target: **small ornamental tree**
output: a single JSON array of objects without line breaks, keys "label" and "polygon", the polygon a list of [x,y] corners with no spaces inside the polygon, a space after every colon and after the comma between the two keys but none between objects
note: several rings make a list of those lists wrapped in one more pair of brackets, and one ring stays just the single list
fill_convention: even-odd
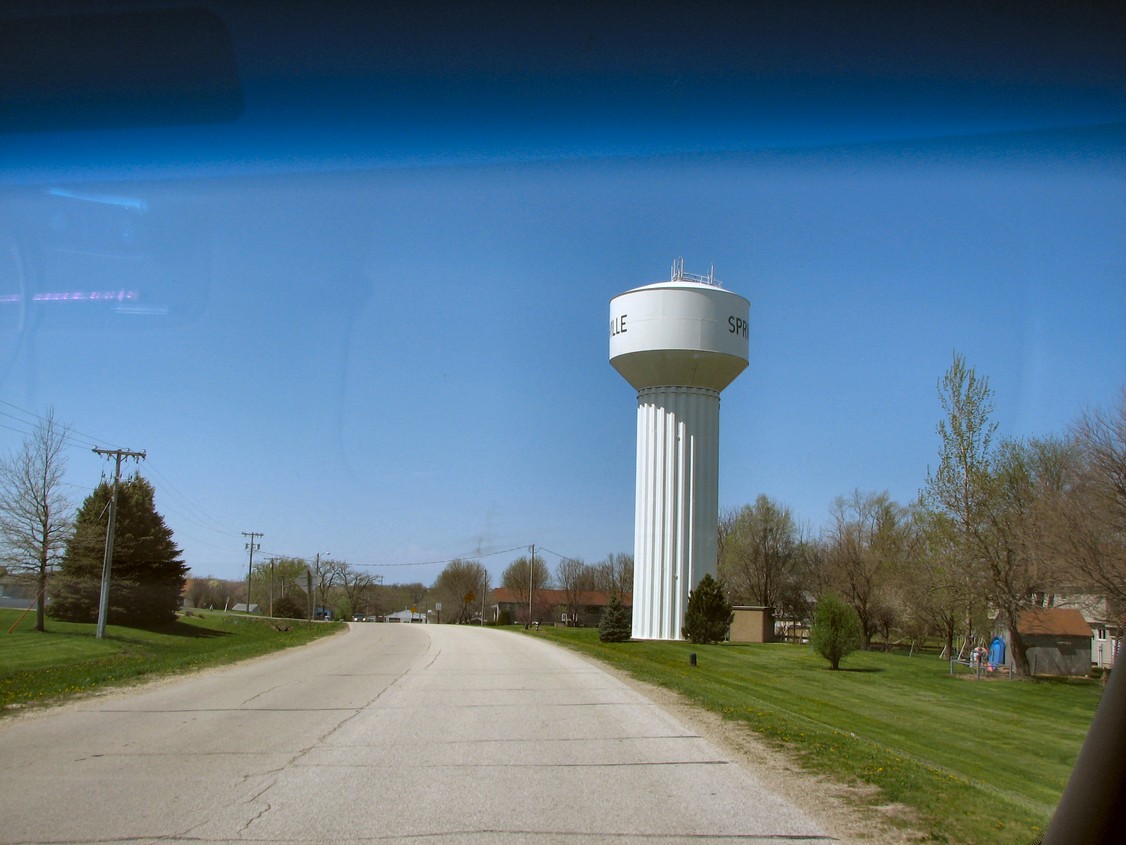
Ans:
[{"label": "small ornamental tree", "polygon": [[863,632],[860,620],[854,608],[846,602],[835,592],[827,591],[819,598],[814,613],[810,641],[814,651],[829,661],[831,670],[838,670],[840,662],[843,658],[860,647],[863,642]]},{"label": "small ornamental tree", "polygon": [[733,617],[732,608],[725,595],[722,582],[716,580],[710,574],[706,574],[700,581],[695,590],[690,590],[682,636],[697,644],[716,642],[723,640],[726,636]]},{"label": "small ornamental tree", "polygon": [[608,603],[602,610],[599,623],[599,639],[603,642],[621,642],[628,641],[632,634],[632,612],[624,606],[618,593],[612,593]]}]

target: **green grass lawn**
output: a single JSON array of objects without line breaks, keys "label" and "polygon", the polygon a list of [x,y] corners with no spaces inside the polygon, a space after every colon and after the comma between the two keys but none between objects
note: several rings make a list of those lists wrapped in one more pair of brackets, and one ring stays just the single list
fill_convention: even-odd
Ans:
[{"label": "green grass lawn", "polygon": [[[934,658],[861,653],[847,657],[837,673],[807,647],[783,644],[702,646],[671,642],[599,643],[596,630],[549,628],[536,633],[606,661],[642,680],[675,690],[696,703],[744,725],[792,753],[805,768],[846,783],[860,782],[880,787],[871,804],[894,802],[913,808],[918,819],[911,826],[931,832],[934,842],[1030,844],[1038,839],[1064,787],[1100,697],[1101,685],[1087,679],[1018,681],[950,676],[948,663]],[[689,666],[689,652],[698,654],[698,667]]]},{"label": "green grass lawn", "polygon": [[95,639],[95,624],[68,623],[47,619],[47,632],[34,631],[34,613],[23,618],[12,634],[7,631],[22,615],[21,611],[0,609],[0,715],[11,712],[15,707],[46,703],[103,688],[192,669],[229,663],[303,643],[341,630],[341,625],[295,621],[286,623],[290,630],[280,631],[271,621],[232,614],[195,612],[164,628],[152,630],[107,625],[105,639]]}]

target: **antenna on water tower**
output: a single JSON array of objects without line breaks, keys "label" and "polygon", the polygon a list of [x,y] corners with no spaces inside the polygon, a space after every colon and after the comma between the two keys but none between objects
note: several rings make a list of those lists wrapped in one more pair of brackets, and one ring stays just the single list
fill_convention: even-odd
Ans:
[{"label": "antenna on water tower", "polygon": [[689,593],[706,574],[717,574],[718,436],[720,394],[748,365],[749,301],[719,286],[713,266],[707,276],[685,273],[683,257],[673,261],[670,281],[634,288],[610,300],[609,362],[638,392],[633,615],[633,637],[641,639],[680,639]]}]

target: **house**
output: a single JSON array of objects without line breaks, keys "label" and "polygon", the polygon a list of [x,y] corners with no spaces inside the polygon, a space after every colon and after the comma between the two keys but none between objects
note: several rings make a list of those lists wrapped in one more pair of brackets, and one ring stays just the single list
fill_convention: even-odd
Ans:
[{"label": "house", "polygon": [[[532,598],[531,621],[549,624],[583,627],[598,625],[603,608],[609,603],[612,594],[608,591],[572,591],[549,589],[535,590]],[[494,589],[493,622],[500,621],[502,617],[514,622],[527,622],[529,615],[529,599],[527,593],[501,587]],[[626,592],[621,595],[622,604],[632,608],[632,592]]]},{"label": "house", "polygon": [[1023,612],[1018,619],[1017,628],[1024,642],[1030,673],[1035,674],[1070,676],[1084,676],[1090,673],[1092,631],[1081,611],[1075,608],[1050,607],[1033,609]]},{"label": "house", "polygon": [[1122,616],[1107,597],[1091,594],[1076,593],[1056,598],[1055,606],[1074,607],[1080,611],[1093,632],[1091,643],[1091,664],[1099,668],[1114,665],[1123,631],[1122,626]]}]

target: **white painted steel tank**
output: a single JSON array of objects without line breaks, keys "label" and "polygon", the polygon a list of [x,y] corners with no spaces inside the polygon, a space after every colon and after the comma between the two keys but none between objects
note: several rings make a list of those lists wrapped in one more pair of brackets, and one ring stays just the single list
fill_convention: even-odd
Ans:
[{"label": "white painted steel tank", "polygon": [[719,395],[748,364],[749,301],[719,286],[713,277],[684,273],[682,259],[674,263],[671,280],[632,289],[610,300],[609,362],[638,392],[633,615],[633,637],[641,639],[680,639],[689,593],[706,574],[716,575],[717,561]]}]

